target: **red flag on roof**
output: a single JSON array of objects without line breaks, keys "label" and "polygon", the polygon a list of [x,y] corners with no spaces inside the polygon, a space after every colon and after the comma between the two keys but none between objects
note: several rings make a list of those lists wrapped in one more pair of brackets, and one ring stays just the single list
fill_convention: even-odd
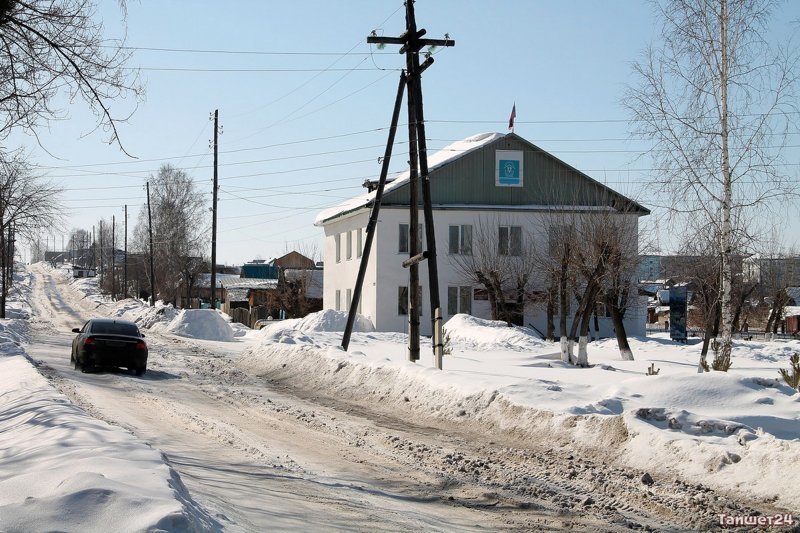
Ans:
[{"label": "red flag on roof", "polygon": [[512,131],[513,131],[514,125],[514,121],[516,117],[516,113],[515,104],[514,102],[509,120],[509,122],[508,129]]}]

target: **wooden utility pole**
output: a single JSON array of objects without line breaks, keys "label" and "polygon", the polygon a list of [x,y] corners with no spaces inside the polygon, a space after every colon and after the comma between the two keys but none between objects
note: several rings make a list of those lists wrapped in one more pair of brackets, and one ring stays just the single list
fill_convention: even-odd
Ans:
[{"label": "wooden utility pole", "polygon": [[212,215],[211,270],[211,285],[210,290],[211,308],[216,310],[216,243],[217,221],[217,204],[218,182],[218,110],[214,110],[214,117],[213,159],[213,183],[212,206]]},{"label": "wooden utility pole", "polygon": [[[410,172],[409,190],[410,194],[410,257],[403,265],[410,268],[409,294],[411,303],[409,311],[410,328],[409,357],[412,361],[419,359],[419,302],[418,265],[422,260],[428,260],[429,285],[433,339],[434,364],[441,370],[443,347],[441,329],[442,325],[435,240],[435,234],[427,159],[421,85],[421,75],[433,62],[433,58],[429,55],[422,65],[419,60],[419,51],[426,46],[454,46],[455,42],[450,39],[422,39],[427,30],[417,30],[413,0],[406,0],[406,31],[399,37],[379,37],[374,35],[367,38],[368,43],[381,44],[401,44],[400,53],[406,54],[407,86],[409,117]],[[421,177],[426,238],[426,252],[419,253],[417,237],[418,227],[418,183]]]},{"label": "wooden utility pole", "polygon": [[100,247],[100,283],[101,291],[102,293],[102,288],[104,284],[104,257],[103,234],[103,219],[101,219],[99,223]]},{"label": "wooden utility pole", "polygon": [[115,217],[116,216],[112,215],[112,235],[111,258],[111,290],[112,300],[116,300],[116,291],[115,260]]},{"label": "wooden utility pole", "polygon": [[342,342],[343,349],[347,351],[361,295],[363,283],[370,255],[375,232],[377,227],[378,218],[384,189],[388,172],[402,102],[402,98],[406,83],[406,74],[402,71],[400,79],[386,147],[382,163],[381,175],[377,186],[376,193],[366,231],[364,246],[356,282],[353,293],[351,304]]},{"label": "wooden utility pole", "polygon": [[127,235],[127,224],[128,220],[127,209],[127,205],[124,206],[124,257],[123,280],[123,298],[128,298],[128,283],[127,278],[128,258]]},{"label": "wooden utility pole", "polygon": [[152,221],[150,199],[149,180],[146,185],[147,195],[148,217],[149,244],[150,246],[150,274],[151,288],[151,307],[154,307],[155,299],[155,286],[156,288],[154,273],[154,255],[153,244]]}]

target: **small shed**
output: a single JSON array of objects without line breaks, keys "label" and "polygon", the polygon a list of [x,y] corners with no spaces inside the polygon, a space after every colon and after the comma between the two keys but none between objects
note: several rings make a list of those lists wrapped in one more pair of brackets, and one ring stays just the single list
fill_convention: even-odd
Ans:
[{"label": "small shed", "polygon": [[73,278],[83,278],[96,277],[96,269],[93,267],[82,267],[76,266],[72,268],[73,272]]},{"label": "small shed", "polygon": [[787,306],[784,310],[785,333],[789,335],[798,335],[800,332],[800,306]]}]

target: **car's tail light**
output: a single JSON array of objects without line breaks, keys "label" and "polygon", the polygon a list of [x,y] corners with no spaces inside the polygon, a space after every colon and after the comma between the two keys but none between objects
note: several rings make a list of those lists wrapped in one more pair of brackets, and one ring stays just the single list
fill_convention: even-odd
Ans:
[{"label": "car's tail light", "polygon": [[84,341],[84,345],[94,345],[95,343],[95,339],[91,337],[87,337]]},{"label": "car's tail light", "polygon": [[140,350],[145,350],[146,348],[146,344],[144,343],[146,342],[140,341],[135,345],[135,349]]}]

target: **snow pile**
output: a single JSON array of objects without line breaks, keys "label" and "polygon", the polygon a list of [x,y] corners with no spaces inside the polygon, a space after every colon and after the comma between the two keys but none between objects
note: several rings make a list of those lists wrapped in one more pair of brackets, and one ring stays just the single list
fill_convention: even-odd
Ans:
[{"label": "snow pile", "polygon": [[[327,309],[314,313],[310,314],[298,321],[294,328],[303,332],[344,332],[348,317],[348,312]],[[369,319],[361,315],[357,315],[353,327],[353,331],[360,332],[365,332],[374,331],[374,327]]]},{"label": "snow pile", "polygon": [[478,318],[467,314],[457,314],[447,321],[443,328],[445,338],[452,348],[458,345],[461,348],[469,347],[479,349],[497,349],[526,350],[540,349],[548,344],[541,340],[536,332],[529,328],[514,326],[509,327],[505,321],[495,321]]},{"label": "snow pile", "polygon": [[[348,313],[330,309],[326,309],[318,312],[312,313],[301,319],[291,319],[273,322],[262,328],[260,337],[267,341],[278,342],[282,338],[295,336],[299,333],[326,332],[344,332],[348,317]],[[353,327],[353,332],[371,332],[375,330],[374,326],[370,320],[362,315],[357,315]]]},{"label": "snow pile", "polygon": [[183,505],[177,498],[186,499],[178,476],[165,465],[159,453],[131,436],[128,432],[92,418],[53,389],[25,358],[21,347],[9,352],[4,344],[0,364],[0,395],[3,399],[3,416],[0,420],[0,507],[3,531],[67,531],[158,530],[183,531],[207,529],[214,521]]},{"label": "snow pile", "polygon": [[156,306],[151,306],[141,300],[133,299],[125,299],[115,303],[110,315],[137,323],[141,329],[166,329],[170,323],[174,320],[178,313],[171,304],[166,305],[161,301],[156,302]]},{"label": "snow pile", "polygon": [[221,315],[218,311],[211,309],[191,309],[180,312],[168,326],[168,331],[177,335],[198,339],[229,342],[234,340],[234,332],[230,325]]},{"label": "snow pile", "polygon": [[[589,343],[591,368],[579,368],[560,362],[557,347],[500,324],[462,316],[448,323],[454,353],[444,358],[444,371],[434,369],[428,343],[423,344],[421,361],[407,362],[407,335],[395,333],[353,333],[349,353],[340,349],[341,333],[286,326],[288,321],[270,326],[259,344],[244,351],[236,363],[246,372],[294,382],[299,386],[355,400],[374,402],[396,411],[412,411],[415,417],[432,417],[512,431],[536,441],[604,454],[616,449],[612,456],[622,464],[668,475],[680,472],[684,479],[775,501],[788,508],[800,507],[800,469],[800,395],[778,380],[778,368],[788,367],[788,354],[800,349],[798,341],[766,343],[738,341],[734,346],[732,371],[696,374],[700,344],[675,344],[664,334],[630,341],[637,361],[621,361],[615,339]],[[651,363],[661,371],[656,376],[645,375]]]},{"label": "snow pile", "polygon": [[8,292],[6,299],[6,318],[24,319],[28,319],[31,314],[29,300],[32,288],[32,274],[26,270],[16,270],[21,267],[20,263],[15,263],[15,269],[13,273],[13,282]]},{"label": "snow pile", "polygon": [[7,319],[5,320],[0,320],[0,355],[11,353],[18,353],[19,345],[29,341],[29,336],[28,321],[19,319]]},{"label": "snow pile", "polygon": [[220,312],[220,316],[228,323],[231,328],[233,332],[233,336],[237,338],[245,337],[254,332],[255,331],[245,325],[238,322],[233,321],[232,317],[226,313]]}]

